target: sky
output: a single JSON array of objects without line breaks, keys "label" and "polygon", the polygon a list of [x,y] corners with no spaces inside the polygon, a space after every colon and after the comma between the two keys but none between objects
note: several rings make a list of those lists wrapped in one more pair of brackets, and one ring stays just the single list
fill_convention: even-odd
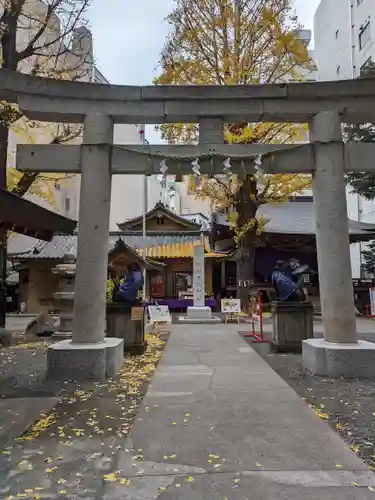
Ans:
[{"label": "sky", "polygon": [[[99,69],[110,82],[115,84],[142,85],[150,84],[155,75],[161,49],[168,31],[168,25],[164,20],[173,7],[174,0],[107,0],[108,8],[104,7],[105,0],[94,0],[89,12],[91,27],[93,32],[96,61]],[[295,7],[301,23],[308,29],[313,29],[313,16],[320,0],[295,0]]]},{"label": "sky", "polygon": [[[160,53],[169,28],[164,18],[172,11],[174,0],[109,0],[106,9],[104,0],[94,0],[89,12],[91,28],[93,33],[95,58],[98,68],[107,79],[113,84],[134,85],[150,85],[156,75]],[[320,0],[294,0],[296,11],[300,21],[306,29],[313,29],[313,16]]]}]

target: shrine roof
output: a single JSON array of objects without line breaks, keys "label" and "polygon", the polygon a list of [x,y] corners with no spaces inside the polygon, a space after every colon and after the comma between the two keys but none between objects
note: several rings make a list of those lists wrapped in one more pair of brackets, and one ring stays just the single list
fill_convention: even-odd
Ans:
[{"label": "shrine roof", "polygon": [[2,189],[0,191],[0,222],[7,230],[46,241],[50,241],[56,232],[61,232],[69,234],[73,233],[76,227],[77,222],[62,216],[37,204]]},{"label": "shrine roof", "polygon": [[[155,207],[150,210],[146,213],[146,221],[149,222],[150,220],[164,217],[175,224],[177,230],[177,226],[184,230],[200,231],[202,225],[182,216],[177,215],[172,211],[167,208],[162,202],[158,202]],[[124,231],[140,229],[144,220],[142,215],[117,224],[120,230]]]},{"label": "shrine roof", "polygon": [[[149,261],[155,258],[187,258],[193,256],[193,247],[200,242],[200,234],[196,232],[164,233],[160,233],[148,232],[147,239],[147,252],[146,257]],[[59,234],[54,236],[51,242],[46,242],[35,240],[34,245],[31,247],[29,242],[27,249],[22,253],[18,248],[18,252],[13,253],[10,247],[9,259],[23,261],[39,259],[62,259],[67,252],[75,254],[77,250],[77,235],[68,236]],[[141,258],[143,254],[143,237],[141,233],[137,232],[110,232],[108,240],[108,252],[115,250],[116,244],[121,239],[129,248],[131,252],[136,252]],[[205,246],[206,256],[211,257],[222,256],[211,251],[208,238],[209,237],[205,236]]]},{"label": "shrine roof", "polygon": [[[299,196],[285,203],[264,205],[259,208],[257,212],[257,217],[261,216],[268,220],[264,228],[263,232],[267,234],[304,235],[315,235],[315,224],[313,206],[313,198],[306,196]],[[349,227],[349,234],[353,239],[362,240],[371,239],[375,237],[375,224],[364,223],[348,219]],[[221,214],[215,214],[213,218],[213,224],[217,226],[228,226],[230,225],[225,215]]]}]

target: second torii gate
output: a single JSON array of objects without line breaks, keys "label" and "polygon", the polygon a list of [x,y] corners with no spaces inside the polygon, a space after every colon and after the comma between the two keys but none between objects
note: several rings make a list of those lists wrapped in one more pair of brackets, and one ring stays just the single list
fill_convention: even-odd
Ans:
[{"label": "second torii gate", "polygon": [[[167,159],[170,174],[191,173],[190,160],[198,157],[202,173],[213,175],[222,173],[222,161],[230,156],[233,172],[254,173],[254,157],[261,153],[265,156],[262,167],[265,172],[313,173],[314,204],[324,339],[304,341],[304,365],[316,373],[330,375],[375,376],[375,344],[358,342],[353,300],[344,171],[374,171],[375,144],[343,144],[340,123],[359,123],[375,121],[375,88],[372,80],[275,85],[219,87],[214,86],[190,87],[122,87],[55,81],[0,71],[0,98],[19,102],[22,111],[30,118],[47,121],[84,122],[83,144],[79,146],[20,146],[17,165],[21,171],[81,172],[81,190],[73,341],[69,346],[58,344],[51,348],[50,375],[73,355],[92,370],[92,376],[103,377],[103,371],[95,372],[93,351],[115,351],[117,347],[104,345],[105,311],[105,279],[107,264],[107,244],[112,174],[128,173],[151,174],[159,173],[161,159]],[[312,143],[296,146],[253,145],[229,146],[223,144],[223,124],[230,122],[256,122],[260,121],[309,123]],[[150,123],[199,123],[200,142],[199,146],[113,146],[114,123]]]}]

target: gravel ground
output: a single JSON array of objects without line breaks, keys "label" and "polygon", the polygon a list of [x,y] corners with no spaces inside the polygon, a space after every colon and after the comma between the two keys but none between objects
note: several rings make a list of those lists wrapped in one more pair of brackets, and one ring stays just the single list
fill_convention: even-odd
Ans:
[{"label": "gravel ground", "polygon": [[[63,392],[69,392],[76,389],[78,384],[71,382],[53,382],[45,380],[46,360],[46,351],[48,346],[51,341],[44,341],[28,343],[23,343],[21,340],[17,345],[10,348],[2,348],[0,351],[0,398],[19,398],[36,397],[40,398],[47,397],[57,397]],[[93,383],[87,383],[87,388],[91,387]]]},{"label": "gravel ground", "polygon": [[305,372],[302,366],[302,356],[298,354],[271,354],[265,344],[257,344],[253,343],[252,346],[279,375],[310,405],[314,407],[318,415],[340,435],[358,455],[362,460],[375,470],[375,383],[370,380],[356,380],[332,379],[314,376]]},{"label": "gravel ground", "polygon": [[[150,337],[146,353],[142,356],[126,357],[123,369],[116,378],[102,382],[89,382],[81,385],[72,381],[64,383],[46,382],[45,377],[45,355],[48,341],[20,345],[0,350],[0,402],[9,418],[5,420],[6,429],[0,428],[0,498],[52,499],[59,498],[86,499],[99,498],[104,487],[103,477],[113,470],[119,445],[128,434],[156,366],[162,354],[165,343],[154,337]],[[25,403],[33,405],[51,402],[48,411],[33,417],[25,413]]]}]

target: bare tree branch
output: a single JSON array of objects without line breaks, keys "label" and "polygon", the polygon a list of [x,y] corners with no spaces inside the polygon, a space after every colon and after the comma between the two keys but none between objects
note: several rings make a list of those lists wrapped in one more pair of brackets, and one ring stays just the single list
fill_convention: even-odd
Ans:
[{"label": "bare tree branch", "polygon": [[[29,2],[25,0],[3,0],[0,21],[0,42],[2,58],[0,62],[0,67],[56,79],[81,80],[90,81],[93,58],[92,51],[86,51],[82,44],[82,37],[87,34],[81,27],[86,26],[85,13],[91,0],[44,0]],[[31,137],[34,132],[42,131],[51,137],[51,143],[65,143],[79,139],[82,131],[80,125],[62,124],[47,124],[28,121],[16,111],[11,113],[4,103],[0,103],[0,126],[4,129],[0,135],[3,138],[7,137],[11,128],[16,135],[19,131]],[[24,174],[20,179],[14,191],[21,196],[25,194],[37,178],[36,174]],[[0,171],[5,171],[8,157],[7,146],[4,141],[0,157]],[[79,27],[82,31],[76,31]],[[8,120],[3,119],[8,116]]]}]

